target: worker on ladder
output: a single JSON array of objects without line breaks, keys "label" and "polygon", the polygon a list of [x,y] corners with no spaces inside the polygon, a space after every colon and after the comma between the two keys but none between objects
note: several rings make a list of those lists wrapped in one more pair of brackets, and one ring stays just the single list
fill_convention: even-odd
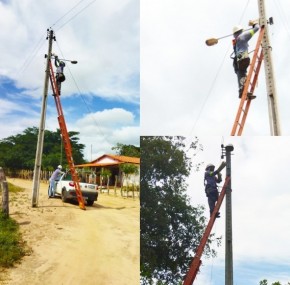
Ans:
[{"label": "worker on ladder", "polygon": [[65,81],[65,76],[63,72],[65,65],[65,63],[64,62],[59,60],[57,55],[55,55],[55,66],[57,67],[56,72],[56,79],[57,87],[59,95],[61,94],[61,83]]},{"label": "worker on ladder", "polygon": [[[239,98],[241,98],[243,93],[244,85],[246,81],[247,73],[247,69],[250,63],[250,60],[248,52],[248,42],[252,37],[259,29],[259,20],[250,20],[248,25],[253,27],[252,29],[245,31],[242,26],[238,25],[233,28],[233,37],[234,35],[233,43],[234,53],[233,62],[233,66],[238,78],[239,90]],[[252,94],[248,92],[247,97],[250,99],[254,99],[257,97]]]},{"label": "worker on ladder", "polygon": [[[217,183],[220,183],[222,180],[222,176],[220,172],[225,166],[225,162],[222,162],[222,163],[219,168],[215,171],[215,167],[213,164],[209,164],[206,166],[204,178],[204,182],[206,195],[208,198],[208,202],[210,210],[210,216],[211,216],[214,210],[216,202],[217,202],[219,196]],[[220,218],[220,213],[218,212],[216,216],[216,218]]]}]

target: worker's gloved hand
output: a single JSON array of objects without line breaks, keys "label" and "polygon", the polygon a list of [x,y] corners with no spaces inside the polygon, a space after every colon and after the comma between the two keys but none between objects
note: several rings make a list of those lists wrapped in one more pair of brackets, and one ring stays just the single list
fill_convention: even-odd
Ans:
[{"label": "worker's gloved hand", "polygon": [[253,27],[257,24],[259,23],[259,19],[255,19],[257,20],[250,20],[248,24],[249,26],[253,26]]},{"label": "worker's gloved hand", "polygon": [[216,174],[218,175],[217,183],[218,181],[218,183],[222,181],[222,174],[220,173]]}]

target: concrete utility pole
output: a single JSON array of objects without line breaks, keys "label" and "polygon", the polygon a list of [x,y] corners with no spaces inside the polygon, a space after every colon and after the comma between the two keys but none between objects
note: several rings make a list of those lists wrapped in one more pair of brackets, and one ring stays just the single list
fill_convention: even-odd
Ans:
[{"label": "concrete utility pole", "polygon": [[53,30],[48,29],[47,32],[47,38],[49,41],[47,60],[45,74],[45,78],[43,94],[42,102],[41,117],[39,128],[37,147],[36,154],[35,162],[33,179],[32,200],[32,207],[37,207],[38,205],[40,178],[41,166],[42,162],[43,146],[45,126],[46,111],[47,105],[48,86],[49,82],[49,61],[51,57],[52,47],[52,43],[53,39],[55,39]]},{"label": "concrete utility pole", "polygon": [[233,285],[233,260],[232,239],[232,209],[231,190],[231,153],[234,149],[233,145],[230,144],[225,147],[226,153],[226,176],[230,178],[226,191],[226,226],[225,233],[226,239],[225,260],[225,285]]},{"label": "concrete utility pole", "polygon": [[272,62],[272,58],[271,53],[272,49],[270,43],[267,25],[267,20],[266,16],[264,0],[258,0],[259,13],[260,23],[261,27],[263,24],[265,28],[265,33],[263,38],[262,43],[264,58],[265,75],[266,79],[267,92],[268,104],[269,116],[271,135],[274,136],[279,136],[281,135],[279,115],[278,108],[277,96],[275,84],[274,72]]}]

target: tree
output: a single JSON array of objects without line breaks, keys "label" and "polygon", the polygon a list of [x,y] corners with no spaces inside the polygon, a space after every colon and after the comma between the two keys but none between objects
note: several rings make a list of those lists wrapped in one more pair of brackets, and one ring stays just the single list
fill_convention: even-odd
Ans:
[{"label": "tree", "polygon": [[[268,285],[268,281],[265,279],[263,280],[261,280],[259,284],[260,285]],[[277,282],[272,283],[272,285],[282,285],[279,281],[275,281]],[[284,284],[286,285],[290,285],[290,282],[286,283],[288,284]]]},{"label": "tree", "polygon": [[[141,284],[153,284],[153,280],[158,280],[158,284],[179,284],[183,279],[188,269],[193,257],[193,253],[198,245],[205,227],[204,207],[192,207],[186,192],[187,185],[186,180],[193,165],[185,151],[184,138],[180,137],[141,137],[141,200],[141,232],[140,236],[141,242]],[[216,253],[207,246],[204,255],[213,257]],[[197,139],[191,144],[190,149],[194,151],[200,146]],[[208,244],[210,245],[214,239],[212,234]]]},{"label": "tree", "polygon": [[113,147],[112,146],[112,150],[115,150],[118,155],[128,156],[133,157],[140,157],[140,147],[137,147],[133,145],[126,145],[119,143],[117,143],[117,146]]},{"label": "tree", "polygon": [[[14,136],[11,136],[0,141],[0,162],[1,166],[14,170],[27,169],[33,169],[34,165],[38,132],[38,128],[33,127],[31,128],[27,128],[22,134],[18,134]],[[53,169],[61,162],[61,152],[64,153],[63,145],[61,143],[61,138],[60,131],[58,128],[56,132],[46,130],[44,136],[44,141],[42,163],[43,169]],[[82,152],[85,146],[79,143],[78,132],[69,132],[73,153],[74,163],[79,164],[84,163],[83,155]]]},{"label": "tree", "polygon": [[136,165],[128,163],[125,163],[120,165],[120,170],[123,172],[124,176],[124,180],[128,181],[127,182],[127,184],[130,176],[130,175],[134,174],[138,174],[138,167]]},{"label": "tree", "polygon": [[100,184],[101,188],[103,185],[103,181],[106,180],[107,184],[107,188],[109,185],[109,179],[112,174],[110,170],[106,168],[103,168],[102,166],[100,173],[100,178],[101,186]]}]

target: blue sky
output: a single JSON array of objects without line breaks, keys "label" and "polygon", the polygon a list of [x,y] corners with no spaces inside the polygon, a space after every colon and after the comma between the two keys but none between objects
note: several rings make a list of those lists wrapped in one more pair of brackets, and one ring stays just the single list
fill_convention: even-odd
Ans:
[{"label": "blue sky", "polygon": [[[111,152],[111,147],[118,143],[139,145],[140,128],[139,55],[139,2],[132,0],[119,0],[117,6],[114,0],[105,1],[101,0],[63,1],[36,1],[28,0],[20,1],[12,0],[0,2],[0,22],[1,26],[0,39],[2,43],[0,57],[1,62],[0,73],[0,100],[1,104],[0,117],[2,125],[0,139],[20,133],[28,127],[39,126],[45,71],[45,56],[48,48],[47,34],[46,29],[52,27],[55,33],[56,39],[53,43],[53,52],[60,57],[78,61],[77,65],[67,64],[64,71],[66,79],[62,86],[61,100],[68,130],[80,131],[80,141],[86,145],[84,154],[87,159]],[[46,125],[46,129],[55,130],[58,126],[55,104],[49,86]]]},{"label": "blue sky", "polygon": [[[217,137],[200,136],[199,140],[205,149],[196,155],[197,162],[212,163],[216,165],[220,164],[221,144],[233,144],[235,149],[232,153],[232,199],[233,221],[233,247],[234,285],[259,285],[260,280],[266,279],[270,282],[280,281],[283,285],[290,281],[290,245],[289,241],[290,231],[290,212],[289,203],[290,199],[289,188],[285,182],[289,177],[290,137],[267,137],[263,136],[239,137]],[[222,236],[223,240],[221,247],[214,247],[217,251],[217,258],[211,259],[202,258],[203,265],[196,281],[195,285],[217,285],[224,284],[225,248],[224,244],[225,228],[225,205],[221,206],[221,218],[216,221],[213,231],[217,236]],[[192,171],[188,181],[188,194],[191,198],[191,205],[205,205],[205,213],[208,218],[208,206],[203,184],[204,167],[198,172]],[[223,177],[225,179],[225,170],[222,171]]]}]

